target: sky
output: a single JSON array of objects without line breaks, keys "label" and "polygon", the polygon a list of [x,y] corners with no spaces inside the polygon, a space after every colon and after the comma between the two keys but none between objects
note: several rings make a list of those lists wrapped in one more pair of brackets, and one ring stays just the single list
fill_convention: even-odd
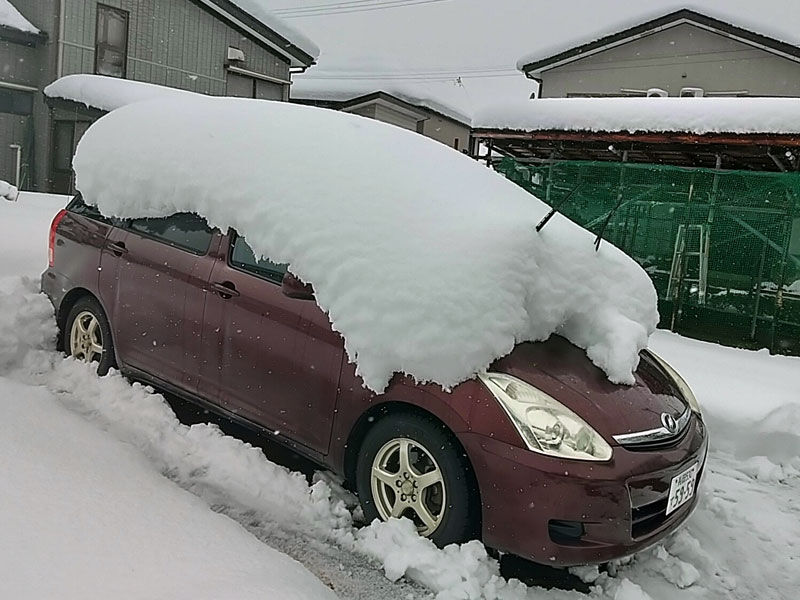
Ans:
[{"label": "sky", "polygon": [[529,97],[536,86],[515,69],[519,57],[532,54],[542,57],[684,7],[691,8],[789,42],[800,43],[800,0],[695,0],[689,3],[670,0],[563,0],[555,2],[540,0],[263,0],[269,8],[312,39],[322,50],[318,63],[304,75],[295,77],[298,90],[325,87],[330,82],[341,87],[343,78],[353,83],[354,88],[408,88],[419,96],[428,95],[464,112],[471,112],[493,101]]}]

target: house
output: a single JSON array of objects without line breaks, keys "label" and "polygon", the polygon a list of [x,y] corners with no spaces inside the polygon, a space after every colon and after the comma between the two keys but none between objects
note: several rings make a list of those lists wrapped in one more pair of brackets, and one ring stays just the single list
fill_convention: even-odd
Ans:
[{"label": "house", "polygon": [[744,23],[733,23],[684,8],[605,36],[544,55],[528,55],[518,61],[517,66],[529,78],[539,82],[540,88],[537,96],[541,98],[630,96],[800,96],[800,48],[755,30]]},{"label": "house", "polygon": [[64,193],[72,191],[71,159],[80,136],[103,111],[83,103],[45,97],[42,91],[54,81],[72,74],[94,74],[205,94],[288,100],[292,75],[313,65],[320,50],[308,39],[268,13],[254,0],[27,0],[0,0],[0,179],[19,183],[21,188]]},{"label": "house", "polygon": [[[424,89],[418,89],[412,84],[401,86],[394,84],[366,84],[344,80],[320,80],[308,78],[299,78],[293,83],[290,101],[348,112],[375,119],[414,131],[443,143],[459,151],[469,152],[471,140],[471,119],[467,116],[459,90],[453,85],[435,95]],[[453,100],[447,104],[447,99]]]}]

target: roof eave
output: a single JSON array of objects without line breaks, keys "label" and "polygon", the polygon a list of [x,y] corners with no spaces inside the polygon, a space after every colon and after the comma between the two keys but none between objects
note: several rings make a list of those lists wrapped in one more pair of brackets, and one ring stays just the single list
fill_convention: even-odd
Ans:
[{"label": "roof eave", "polygon": [[316,64],[316,59],[264,23],[240,8],[228,0],[192,0],[209,11],[213,11],[216,15],[225,18],[234,27],[251,35],[255,34],[256,41],[262,45],[282,55],[289,63],[290,67],[306,69]]},{"label": "roof eave", "polygon": [[34,32],[23,31],[9,26],[0,25],[0,40],[8,41],[14,43],[34,47],[47,42],[48,38],[47,33],[40,31],[38,33]]},{"label": "roof eave", "polygon": [[780,53],[800,58],[800,48],[791,44],[749,31],[732,24],[689,9],[682,9],[624,30],[575,47],[537,61],[532,61],[521,66],[520,70],[530,77],[539,77],[552,65],[569,59],[578,60],[583,55],[613,44],[617,45],[665,27],[682,20],[690,21],[705,27],[710,27],[749,42],[772,49]]}]

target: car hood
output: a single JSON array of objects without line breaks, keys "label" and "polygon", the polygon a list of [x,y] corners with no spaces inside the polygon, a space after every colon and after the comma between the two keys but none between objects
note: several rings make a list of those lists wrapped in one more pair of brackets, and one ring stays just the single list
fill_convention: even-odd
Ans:
[{"label": "car hood", "polygon": [[493,364],[489,371],[506,373],[529,383],[553,397],[576,413],[594,428],[610,443],[615,443],[612,436],[662,427],[661,414],[667,413],[677,418],[688,407],[671,377],[663,370],[648,350],[642,351],[633,386],[610,383],[604,372],[589,360],[585,352],[558,335],[554,335],[544,342],[518,344],[511,353]]}]

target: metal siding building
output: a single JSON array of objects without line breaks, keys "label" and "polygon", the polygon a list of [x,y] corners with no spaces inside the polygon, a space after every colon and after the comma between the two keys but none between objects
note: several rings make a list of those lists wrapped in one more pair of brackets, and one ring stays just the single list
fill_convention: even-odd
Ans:
[{"label": "metal siding building", "polygon": [[[100,112],[79,107],[49,106],[41,92],[48,84],[62,76],[81,73],[103,73],[103,57],[110,56],[120,61],[117,74],[129,79],[213,95],[229,95],[286,100],[291,79],[290,70],[306,68],[314,63],[314,58],[226,0],[19,0],[14,0],[14,5],[31,23],[44,32],[41,36],[20,41],[0,35],[0,91],[15,85],[24,85],[32,98],[32,109],[25,115],[0,112],[0,178],[14,182],[16,157],[8,147],[12,144],[23,145],[23,188],[47,191],[69,191],[72,185],[69,161],[80,137]],[[113,21],[107,28],[101,17]]]},{"label": "metal siding building", "polygon": [[520,61],[521,70],[530,78],[540,82],[539,97],[603,96],[644,96],[652,87],[664,90],[671,96],[679,96],[684,89],[699,89],[703,95],[736,96],[800,96],[800,48],[690,10],[680,10],[631,28],[573,48],[552,56]]}]

